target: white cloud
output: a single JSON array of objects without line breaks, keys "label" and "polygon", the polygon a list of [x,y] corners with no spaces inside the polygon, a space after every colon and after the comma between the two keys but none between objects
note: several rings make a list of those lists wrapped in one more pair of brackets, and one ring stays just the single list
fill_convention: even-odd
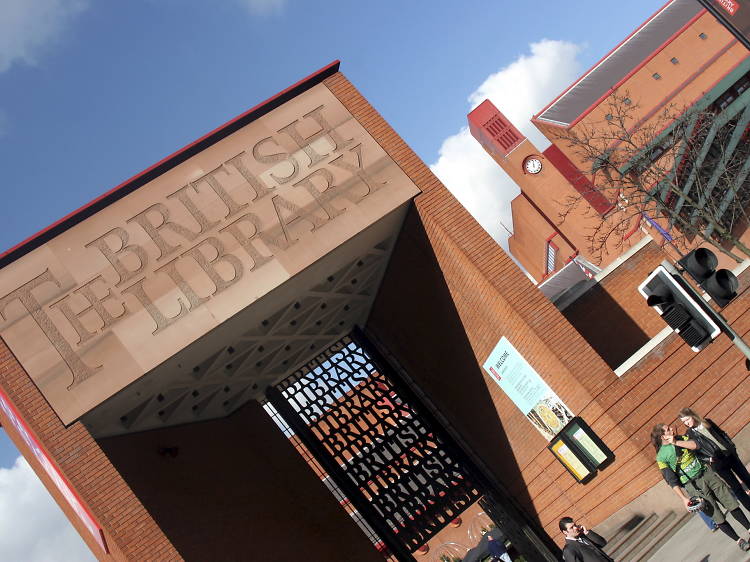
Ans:
[{"label": "white cloud", "polygon": [[88,5],[85,0],[2,0],[0,11],[0,72],[6,71],[15,63],[35,64],[42,51],[57,39],[71,19]]},{"label": "white cloud", "polygon": [[[467,113],[487,98],[524,134],[542,151],[550,144],[530,122],[530,118],[560,93],[581,74],[582,69],[577,57],[583,47],[569,42],[544,39],[530,45],[531,54],[522,54],[513,62],[487,78],[468,98]],[[500,222],[512,230],[510,201],[520,193],[518,187],[486,153],[469,132],[468,127],[464,127],[457,133],[445,139],[439,151],[438,160],[430,167],[435,174],[488,232],[507,250],[507,235]]]},{"label": "white cloud", "polygon": [[251,14],[263,16],[268,15],[273,15],[281,13],[286,3],[286,0],[239,0],[240,4],[244,6]]},{"label": "white cloud", "polygon": [[81,562],[89,560],[94,561],[95,557],[72,526],[23,457],[19,457],[12,468],[0,468],[0,559],[18,562]]}]

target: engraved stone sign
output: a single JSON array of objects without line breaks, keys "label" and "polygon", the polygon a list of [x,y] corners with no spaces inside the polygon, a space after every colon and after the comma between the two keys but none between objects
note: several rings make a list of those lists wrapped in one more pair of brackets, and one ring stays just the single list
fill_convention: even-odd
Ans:
[{"label": "engraved stone sign", "polygon": [[173,168],[0,270],[0,334],[65,424],[71,422],[410,199],[419,192],[415,185],[324,85],[320,83]]}]

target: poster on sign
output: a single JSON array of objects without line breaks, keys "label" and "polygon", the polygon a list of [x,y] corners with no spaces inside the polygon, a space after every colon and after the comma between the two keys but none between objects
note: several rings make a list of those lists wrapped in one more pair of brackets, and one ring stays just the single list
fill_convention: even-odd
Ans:
[{"label": "poster on sign", "polygon": [[549,441],[574,417],[572,412],[509,341],[506,337],[502,337],[483,365],[484,369],[536,428]]},{"label": "poster on sign", "polygon": [[747,48],[750,49],[750,0],[696,0],[702,5],[723,25]]}]

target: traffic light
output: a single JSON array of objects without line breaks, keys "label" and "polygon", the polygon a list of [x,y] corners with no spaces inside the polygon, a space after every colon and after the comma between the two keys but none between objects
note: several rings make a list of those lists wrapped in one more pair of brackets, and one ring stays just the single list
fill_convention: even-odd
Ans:
[{"label": "traffic light", "polygon": [[724,307],[737,296],[738,281],[736,277],[731,271],[724,269],[716,269],[718,262],[716,255],[711,251],[705,248],[699,248],[689,253],[676,263],[692,277],[711,297],[719,307]]},{"label": "traffic light", "polygon": [[[729,337],[733,345],[739,349],[746,357],[745,366],[750,372],[750,347],[718,311],[714,310],[704,299],[695,288],[682,277],[681,271],[668,261],[663,261],[646,279],[637,289],[646,299],[648,305],[654,308],[667,323],[673,329],[697,352],[704,348],[723,332]],[[715,254],[703,247],[693,251],[677,262],[684,272],[689,273],[698,284],[722,307],[737,296],[738,281],[735,275],[727,270],[716,270],[717,260]]]},{"label": "traffic light", "polygon": [[664,263],[654,270],[638,288],[639,292],[647,299],[647,304],[655,309],[670,327],[696,352],[702,350],[718,336],[722,330],[714,319],[715,314],[697,293],[679,274],[676,270],[670,272],[671,267]]}]

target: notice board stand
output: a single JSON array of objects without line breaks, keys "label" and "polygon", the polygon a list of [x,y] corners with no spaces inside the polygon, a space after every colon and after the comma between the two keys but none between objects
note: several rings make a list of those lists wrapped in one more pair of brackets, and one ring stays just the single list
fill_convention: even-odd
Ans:
[{"label": "notice board stand", "polygon": [[579,483],[585,484],[595,477],[598,471],[604,468],[613,462],[615,455],[581,417],[576,416],[553,438],[547,448],[552,452],[555,457]]}]

